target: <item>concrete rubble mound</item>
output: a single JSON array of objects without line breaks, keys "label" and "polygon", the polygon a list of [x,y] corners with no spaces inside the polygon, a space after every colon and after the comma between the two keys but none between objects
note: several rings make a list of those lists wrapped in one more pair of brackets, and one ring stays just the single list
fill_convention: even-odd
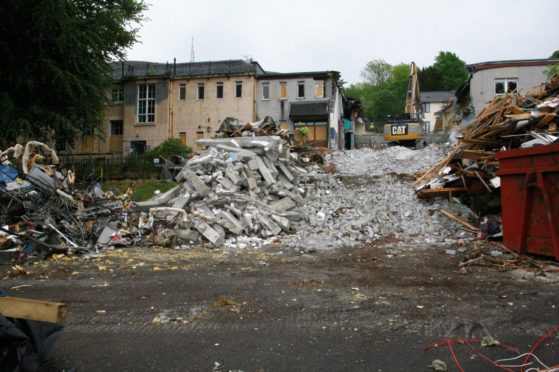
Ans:
[{"label": "concrete rubble mound", "polygon": [[[150,214],[150,228],[155,222],[166,229],[159,233],[159,244],[175,237],[174,242],[180,244],[194,244],[205,240],[216,246],[224,244],[227,238],[236,237],[271,238],[283,232],[291,232],[293,223],[303,218],[302,208],[307,189],[305,184],[310,172],[295,164],[296,154],[292,154],[283,144],[281,138],[276,136],[258,137],[219,138],[198,140],[197,144],[208,147],[206,152],[188,161],[182,170],[176,175],[175,179],[184,183],[150,200],[136,203],[131,206],[132,211],[139,209]],[[244,239],[251,244],[255,240]]]}]

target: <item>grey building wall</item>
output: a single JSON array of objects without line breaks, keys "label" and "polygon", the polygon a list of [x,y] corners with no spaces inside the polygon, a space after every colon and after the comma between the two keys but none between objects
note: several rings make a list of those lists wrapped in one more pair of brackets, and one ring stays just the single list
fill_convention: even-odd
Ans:
[{"label": "grey building wall", "polygon": [[[287,121],[289,130],[293,130],[293,123],[289,118],[290,102],[297,101],[329,101],[332,95],[333,82],[331,78],[325,80],[324,91],[324,98],[316,98],[315,93],[315,85],[316,81],[312,78],[305,78],[273,79],[259,78],[257,82],[257,88],[255,96],[256,102],[256,110],[258,119],[262,119],[266,116],[271,116],[279,126],[279,121]],[[270,100],[262,100],[262,84],[266,82],[270,83]],[[304,99],[297,98],[298,82],[305,81],[305,95]],[[287,99],[280,100],[280,82],[287,82]]]},{"label": "grey building wall", "polygon": [[516,78],[518,81],[518,90],[524,93],[533,87],[543,83],[547,80],[544,71],[547,66],[519,66],[515,67],[505,67],[486,69],[474,72],[472,78],[470,85],[470,95],[476,116],[486,106],[487,102],[495,97],[495,79],[506,78]]}]

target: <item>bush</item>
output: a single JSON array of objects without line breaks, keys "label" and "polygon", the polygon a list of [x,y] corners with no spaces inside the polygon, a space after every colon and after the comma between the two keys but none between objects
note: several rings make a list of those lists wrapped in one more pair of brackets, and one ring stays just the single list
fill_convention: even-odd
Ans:
[{"label": "bush", "polygon": [[309,128],[305,126],[304,127],[300,127],[297,129],[300,134],[305,137],[308,136],[309,132]]},{"label": "bush", "polygon": [[179,139],[173,138],[169,138],[159,145],[150,150],[146,155],[150,160],[161,157],[168,158],[173,155],[187,156],[192,152],[191,148],[183,144]]}]

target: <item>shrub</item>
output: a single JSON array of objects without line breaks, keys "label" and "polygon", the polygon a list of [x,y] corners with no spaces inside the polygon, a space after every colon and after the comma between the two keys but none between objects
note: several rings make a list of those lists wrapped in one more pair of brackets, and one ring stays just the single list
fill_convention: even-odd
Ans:
[{"label": "shrub", "polygon": [[168,158],[173,155],[187,156],[192,152],[191,148],[183,144],[179,139],[173,138],[169,138],[159,145],[150,150],[146,155],[150,159],[152,159],[161,157]]}]

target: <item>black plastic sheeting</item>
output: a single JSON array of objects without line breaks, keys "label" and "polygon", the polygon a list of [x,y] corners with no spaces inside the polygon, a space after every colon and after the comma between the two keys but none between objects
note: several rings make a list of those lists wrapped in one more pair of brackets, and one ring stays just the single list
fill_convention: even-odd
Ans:
[{"label": "black plastic sheeting", "polygon": [[62,325],[21,319],[9,318],[0,315],[0,371],[11,372],[20,372],[37,371],[45,361],[47,354],[51,349],[58,338],[63,327]]}]

